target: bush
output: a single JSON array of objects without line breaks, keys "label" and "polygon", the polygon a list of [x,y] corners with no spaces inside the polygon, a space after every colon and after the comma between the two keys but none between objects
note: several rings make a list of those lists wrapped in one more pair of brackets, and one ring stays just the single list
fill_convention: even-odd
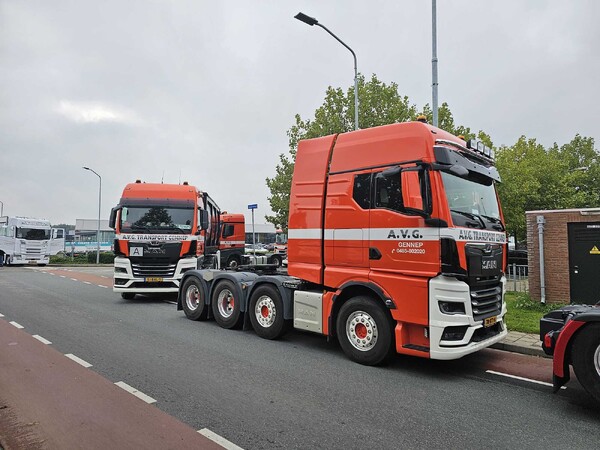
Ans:
[{"label": "bush", "polygon": [[507,309],[506,322],[509,331],[517,331],[527,333],[539,334],[539,321],[545,314],[553,310],[563,306],[566,304],[544,304],[532,300],[527,293],[515,293],[511,292],[506,294]]},{"label": "bush", "polygon": [[[114,253],[110,252],[101,252],[99,256],[99,263],[102,264],[112,264],[114,261],[115,256]],[[97,257],[97,256],[96,252],[91,252],[87,253],[87,262],[92,264],[96,263]]]}]

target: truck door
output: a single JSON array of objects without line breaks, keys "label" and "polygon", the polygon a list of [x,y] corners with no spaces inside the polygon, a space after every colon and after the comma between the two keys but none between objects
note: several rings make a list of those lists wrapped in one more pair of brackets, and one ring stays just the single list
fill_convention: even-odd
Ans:
[{"label": "truck door", "polygon": [[390,169],[374,174],[372,181],[372,208],[370,212],[370,238],[369,242],[370,280],[383,287],[395,300],[409,303],[401,308],[411,321],[427,319],[427,302],[417,301],[427,294],[427,283],[429,278],[436,276],[439,271],[440,257],[440,237],[439,228],[426,226],[424,215],[431,212],[431,196],[428,172],[421,167],[411,167],[396,171]]},{"label": "truck door", "polygon": [[65,250],[65,230],[61,228],[53,228],[52,231],[50,243],[50,255],[54,255]]}]

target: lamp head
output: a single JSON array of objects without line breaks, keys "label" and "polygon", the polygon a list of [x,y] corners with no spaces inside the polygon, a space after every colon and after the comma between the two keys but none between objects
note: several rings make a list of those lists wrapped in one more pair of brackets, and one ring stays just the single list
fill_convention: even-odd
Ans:
[{"label": "lamp head", "polygon": [[312,17],[306,15],[300,12],[295,16],[294,16],[296,19],[301,21],[311,26],[318,24],[318,20]]}]

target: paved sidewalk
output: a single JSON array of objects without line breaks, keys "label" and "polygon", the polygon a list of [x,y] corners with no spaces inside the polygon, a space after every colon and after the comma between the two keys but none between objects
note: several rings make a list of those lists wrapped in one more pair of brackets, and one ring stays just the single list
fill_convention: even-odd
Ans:
[{"label": "paved sidewalk", "polygon": [[541,346],[541,342],[538,335],[512,331],[509,331],[508,336],[502,341],[492,346],[492,348],[508,351],[529,355],[551,358],[552,357],[545,354]]}]

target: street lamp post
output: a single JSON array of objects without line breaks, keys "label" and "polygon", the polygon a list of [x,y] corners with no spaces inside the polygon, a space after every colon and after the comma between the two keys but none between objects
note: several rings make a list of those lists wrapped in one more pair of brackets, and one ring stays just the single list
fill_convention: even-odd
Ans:
[{"label": "street lamp post", "polygon": [[437,66],[438,62],[437,53],[437,19],[436,0],[432,0],[432,99],[433,125],[438,128],[438,70]]},{"label": "street lamp post", "polygon": [[4,202],[0,201],[0,217],[3,216],[3,203]]},{"label": "street lamp post", "polygon": [[351,52],[354,60],[354,86],[355,108],[355,130],[359,130],[358,109],[359,105],[358,94],[358,83],[357,60],[356,55],[354,51],[346,44],[327,28],[318,22],[315,18],[311,17],[299,12],[295,17],[296,19],[301,21],[311,26],[316,25],[322,28],[327,32]]},{"label": "street lamp post", "polygon": [[92,169],[88,167],[82,167],[86,170],[93,172],[99,179],[99,192],[98,209],[98,213],[97,236],[97,247],[96,264],[99,264],[100,244],[100,228],[101,206],[101,192],[102,180],[100,175]]}]

